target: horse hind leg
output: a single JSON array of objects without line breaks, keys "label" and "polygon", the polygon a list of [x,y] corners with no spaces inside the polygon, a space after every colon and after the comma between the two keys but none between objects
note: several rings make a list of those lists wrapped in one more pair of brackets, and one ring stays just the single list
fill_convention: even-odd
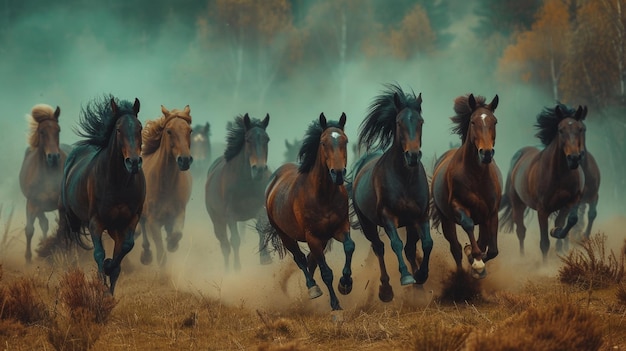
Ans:
[{"label": "horse hind leg", "polygon": [[153,259],[152,252],[150,248],[150,244],[147,233],[148,229],[146,224],[146,220],[145,218],[141,220],[141,225],[142,247],[142,252],[140,258],[141,263],[145,265],[151,264]]},{"label": "horse hind leg", "polygon": [[36,210],[30,201],[27,201],[26,210],[26,224],[25,229],[26,245],[25,258],[27,264],[30,264],[32,259],[32,251],[31,247],[32,239],[34,235],[34,222],[36,218],[35,210]]}]

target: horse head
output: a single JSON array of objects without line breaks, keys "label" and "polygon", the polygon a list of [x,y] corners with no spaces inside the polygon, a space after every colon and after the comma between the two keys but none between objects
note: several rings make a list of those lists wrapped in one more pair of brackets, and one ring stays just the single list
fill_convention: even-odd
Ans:
[{"label": "horse head", "polygon": [[417,102],[420,106],[420,110],[408,107],[401,108],[402,104],[397,93],[394,93],[394,103],[398,112],[396,119],[396,129],[395,134],[397,141],[401,147],[403,152],[406,167],[414,167],[418,165],[421,159],[422,153],[421,149],[422,135],[422,129],[424,121],[421,115],[421,108],[422,98],[420,93],[417,98]]},{"label": "horse head", "polygon": [[170,111],[162,105],[161,109],[166,121],[161,143],[170,149],[171,156],[175,159],[180,170],[185,171],[189,169],[193,161],[191,150],[191,124],[190,108],[187,104],[182,111],[175,109]]},{"label": "horse head", "polygon": [[58,121],[60,114],[60,109],[58,105],[52,116],[46,118],[40,121],[37,126],[37,137],[39,141],[39,146],[43,151],[45,155],[47,164],[50,167],[55,167],[59,164],[60,156],[59,138],[60,132],[60,127]]},{"label": "horse head", "polygon": [[127,171],[132,174],[138,173],[142,166],[141,148],[142,138],[142,125],[137,116],[140,108],[140,101],[136,98],[131,111],[120,109],[112,97],[110,103],[113,115],[116,116],[115,133],[115,137],[116,149],[121,150],[124,160],[124,165]]},{"label": "horse head", "polygon": [[325,163],[330,175],[332,182],[337,185],[342,185],[345,181],[347,161],[347,137],[344,132],[344,128],[346,120],[346,114],[342,113],[337,127],[329,126],[325,115],[322,113],[319,118],[320,125],[323,131],[320,138],[320,146],[321,158]]},{"label": "horse head", "polygon": [[583,122],[586,116],[588,111],[586,106],[579,106],[574,115],[572,116],[565,116],[564,111],[557,105],[555,109],[555,113],[558,117],[560,121],[558,125],[558,133],[557,135],[559,148],[562,149],[565,155],[567,164],[570,169],[577,169],[581,161],[585,154],[585,140],[586,128]]},{"label": "horse head", "polygon": [[204,126],[196,125],[193,129],[191,133],[191,154],[196,160],[203,161],[208,159],[209,143],[210,129],[210,125],[208,121]]},{"label": "horse head", "polygon": [[270,118],[269,114],[266,114],[265,118],[262,120],[260,126],[253,126],[253,125],[247,112],[243,119],[245,130],[245,155],[246,155],[250,166],[252,179],[260,180],[267,169],[268,145],[269,137],[266,131]]},{"label": "horse head", "polygon": [[470,124],[468,130],[468,136],[467,140],[473,143],[477,150],[480,162],[487,164],[492,161],[495,150],[496,129],[497,119],[493,113],[498,106],[499,98],[497,94],[489,104],[482,106],[478,106],[474,94],[469,94],[468,101],[470,107],[473,112],[470,118]]}]

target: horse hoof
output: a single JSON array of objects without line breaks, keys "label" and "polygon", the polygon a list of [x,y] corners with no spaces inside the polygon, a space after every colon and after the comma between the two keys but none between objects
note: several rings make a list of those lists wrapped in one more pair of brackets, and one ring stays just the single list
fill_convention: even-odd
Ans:
[{"label": "horse hoof", "polygon": [[383,302],[389,302],[393,300],[394,294],[391,286],[389,285],[381,285],[379,288],[379,299]]},{"label": "horse hoof", "polygon": [[347,277],[347,278],[342,277],[339,282],[338,287],[339,292],[344,295],[346,295],[350,293],[352,289],[353,283],[353,281],[351,277]]},{"label": "horse hoof", "polygon": [[404,275],[406,276],[402,276],[400,281],[401,283],[401,285],[407,285],[416,284],[416,281],[412,275]]},{"label": "horse hoof", "polygon": [[423,272],[419,271],[415,273],[414,278],[416,282],[416,284],[422,285],[423,284],[427,281],[428,277],[428,272]]},{"label": "horse hoof", "polygon": [[182,237],[182,233],[178,232],[175,232],[170,235],[167,240],[167,248],[169,252],[176,252],[179,246],[179,241],[180,241]]},{"label": "horse hoof", "polygon": [[140,262],[145,265],[147,265],[151,264],[153,259],[152,254],[152,252],[148,250],[144,250],[141,255],[140,258]]},{"label": "horse hoof", "polygon": [[557,239],[563,239],[567,236],[563,234],[562,233],[562,229],[558,227],[556,227],[552,229],[551,228],[550,235],[553,237]]},{"label": "horse hoof", "polygon": [[113,271],[112,263],[112,259],[110,258],[108,258],[104,260],[103,265],[103,270],[105,275],[110,276]]},{"label": "horse hoof", "polygon": [[321,296],[323,294],[319,286],[315,285],[308,289],[309,298],[312,299],[314,299]]},{"label": "horse hoof", "polygon": [[475,279],[483,279],[487,276],[487,272],[485,268],[481,271],[479,271],[472,269],[471,272],[472,277]]}]

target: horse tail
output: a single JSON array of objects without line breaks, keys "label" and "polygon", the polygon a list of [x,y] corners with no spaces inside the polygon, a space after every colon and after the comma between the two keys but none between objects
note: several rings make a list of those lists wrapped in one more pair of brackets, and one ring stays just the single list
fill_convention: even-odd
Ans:
[{"label": "horse tail", "polygon": [[268,249],[269,245],[273,247],[273,251],[278,253],[280,259],[284,258],[287,252],[287,250],[284,245],[278,234],[278,232],[271,223],[269,219],[265,210],[259,211],[260,212],[255,221],[255,227],[262,239],[262,246],[259,251],[267,250],[268,252],[272,251]]},{"label": "horse tail", "polygon": [[499,211],[502,212],[499,219],[499,226],[502,231],[507,232],[512,232],[514,225],[512,215],[511,190],[512,190],[511,179],[511,174],[513,170],[515,165],[522,155],[522,151],[520,150],[513,155],[510,165],[506,180],[504,189],[504,193],[502,194]]}]

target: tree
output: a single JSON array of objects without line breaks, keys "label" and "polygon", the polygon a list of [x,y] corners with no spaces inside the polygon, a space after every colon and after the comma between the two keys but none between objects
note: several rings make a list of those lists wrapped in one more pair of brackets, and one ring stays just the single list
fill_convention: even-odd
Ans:
[{"label": "tree", "polygon": [[479,24],[473,29],[478,37],[485,37],[490,36],[495,32],[508,36],[516,32],[528,30],[534,21],[534,17],[538,10],[542,4],[542,0],[507,1],[497,0],[482,0],[480,4],[474,8],[474,12],[479,19]]},{"label": "tree", "polygon": [[436,37],[435,33],[430,25],[430,21],[426,12],[418,3],[405,15],[397,29],[392,29],[389,34],[388,39],[388,43],[391,52],[394,56],[405,60],[411,58],[415,55],[421,53],[425,53],[434,51]]}]

